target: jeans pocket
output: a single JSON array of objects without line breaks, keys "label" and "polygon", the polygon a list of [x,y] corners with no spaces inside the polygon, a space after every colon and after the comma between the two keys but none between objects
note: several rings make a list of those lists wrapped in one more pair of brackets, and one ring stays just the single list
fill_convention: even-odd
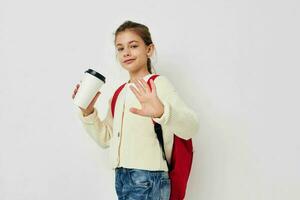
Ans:
[{"label": "jeans pocket", "polygon": [[149,188],[151,186],[151,182],[148,172],[144,170],[132,169],[129,172],[129,176],[133,185],[135,186]]},{"label": "jeans pocket", "polygon": [[168,178],[162,178],[160,181],[160,199],[163,200],[169,200],[170,196],[171,188],[170,179]]}]

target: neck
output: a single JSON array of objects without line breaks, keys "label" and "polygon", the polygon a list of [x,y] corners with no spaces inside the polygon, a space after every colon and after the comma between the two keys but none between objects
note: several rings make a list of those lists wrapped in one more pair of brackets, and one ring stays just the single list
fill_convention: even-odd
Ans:
[{"label": "neck", "polygon": [[133,72],[129,72],[130,76],[130,81],[129,79],[128,83],[131,83],[141,78],[142,78],[147,75],[150,74],[146,68],[143,68],[143,69]]}]

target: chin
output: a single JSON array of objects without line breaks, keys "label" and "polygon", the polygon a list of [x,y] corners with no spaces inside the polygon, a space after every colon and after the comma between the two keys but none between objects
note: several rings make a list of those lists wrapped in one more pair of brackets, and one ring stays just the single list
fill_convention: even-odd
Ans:
[{"label": "chin", "polygon": [[123,68],[128,71],[133,72],[138,70],[138,67],[134,65],[129,65],[131,64],[127,65],[126,64],[121,66],[123,67]]}]

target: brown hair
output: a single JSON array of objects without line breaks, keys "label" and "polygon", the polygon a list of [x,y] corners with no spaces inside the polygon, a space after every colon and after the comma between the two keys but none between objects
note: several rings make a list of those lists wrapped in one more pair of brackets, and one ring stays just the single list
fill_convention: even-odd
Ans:
[{"label": "brown hair", "polygon": [[[139,35],[147,46],[153,43],[151,37],[151,33],[150,35],[149,29],[148,27],[142,24],[127,20],[128,21],[126,21],[118,27],[114,34],[115,36],[115,41],[116,43],[116,38],[117,34],[123,31],[128,30],[135,32],[138,36]],[[152,74],[151,66],[151,62],[150,58],[147,58],[147,70]]]}]

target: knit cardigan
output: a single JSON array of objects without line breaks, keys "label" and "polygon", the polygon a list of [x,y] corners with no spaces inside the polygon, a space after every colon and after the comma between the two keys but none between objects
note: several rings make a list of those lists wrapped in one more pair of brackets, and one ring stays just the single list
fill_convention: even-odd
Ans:
[{"label": "knit cardigan", "polygon": [[[119,167],[139,169],[150,170],[158,170],[169,171],[166,162],[163,158],[161,148],[154,129],[154,125],[150,117],[141,116],[128,111],[132,107],[140,109],[141,105],[135,95],[128,86],[132,85],[135,87],[133,83],[127,83],[121,91],[116,102],[114,118],[112,116],[111,105],[112,97],[109,100],[108,110],[105,119],[101,120],[98,115],[98,111],[95,107],[93,113],[84,117],[80,109],[78,109],[78,115],[86,132],[90,135],[99,146],[103,148],[109,148],[109,157],[112,169]],[[166,158],[170,163],[174,136],[173,134],[184,139],[190,139],[198,132],[199,126],[198,119],[195,112],[188,107],[179,96],[171,82],[165,76],[160,75],[153,81],[156,87],[157,95],[164,107],[164,114],[159,118],[151,118],[162,126]],[[142,78],[147,82],[152,74],[148,74]]]}]

